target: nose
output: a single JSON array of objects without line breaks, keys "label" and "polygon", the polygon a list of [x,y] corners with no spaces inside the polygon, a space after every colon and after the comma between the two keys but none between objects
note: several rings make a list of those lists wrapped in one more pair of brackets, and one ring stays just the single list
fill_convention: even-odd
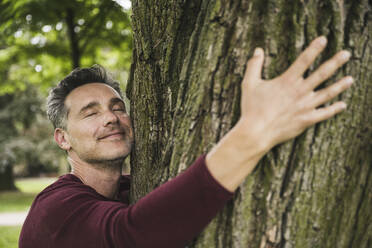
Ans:
[{"label": "nose", "polygon": [[104,126],[109,126],[107,125],[118,123],[118,117],[114,112],[110,111],[106,111],[104,115]]}]

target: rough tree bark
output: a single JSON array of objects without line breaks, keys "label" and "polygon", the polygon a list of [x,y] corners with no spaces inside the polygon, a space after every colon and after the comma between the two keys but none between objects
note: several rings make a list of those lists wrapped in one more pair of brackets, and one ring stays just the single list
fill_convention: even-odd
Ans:
[{"label": "rough tree bark", "polygon": [[352,52],[352,60],[321,88],[344,75],[352,75],[357,83],[339,97],[348,103],[347,111],[330,120],[314,126],[295,139],[273,148],[261,161],[253,173],[237,191],[234,198],[212,222],[201,235],[190,243],[190,247],[372,247],[372,136],[371,27],[371,1],[365,0],[344,1],[340,0],[313,1],[265,0],[160,0],[156,1],[132,0],[133,24],[135,46],[132,69],[127,93],[131,101],[131,113],[135,130],[135,145],[131,158],[131,172],[134,180],[130,198],[135,201],[182,171],[199,155],[206,152],[232,127],[239,117],[239,102],[240,86],[246,62],[256,46],[264,47],[266,60],[263,77],[271,78],[282,73],[303,49],[317,36],[324,35],[328,38],[328,46],[310,70],[311,71],[341,48]]}]

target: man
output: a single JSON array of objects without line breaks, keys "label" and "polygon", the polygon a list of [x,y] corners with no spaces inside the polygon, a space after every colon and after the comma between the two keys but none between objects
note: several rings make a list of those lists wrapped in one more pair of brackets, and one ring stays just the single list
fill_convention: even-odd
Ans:
[{"label": "man", "polygon": [[233,128],[206,156],[202,155],[185,172],[156,189],[133,205],[129,205],[127,195],[130,182],[128,177],[121,176],[121,168],[123,160],[130,152],[133,139],[133,134],[130,119],[126,111],[118,85],[108,78],[102,68],[96,67],[75,70],[51,90],[48,100],[48,115],[55,127],[54,137],[59,146],[66,151],[72,171],[47,188],[37,196],[22,229],[19,244],[20,248],[35,247],[182,247],[202,230],[232,196],[235,190],[250,173],[264,154],[277,144],[297,136],[309,126],[332,117],[346,108],[345,102],[338,102],[326,107],[318,108],[352,85],[352,77],[345,77],[329,87],[318,91],[313,90],[330,76],[349,59],[350,55],[347,51],[341,51],[305,79],[302,76],[326,45],[326,39],[320,36],[306,49],[286,72],[272,80],[261,80],[261,73],[264,57],[262,48],[257,48],[248,63],[242,85],[241,116],[238,122]]}]

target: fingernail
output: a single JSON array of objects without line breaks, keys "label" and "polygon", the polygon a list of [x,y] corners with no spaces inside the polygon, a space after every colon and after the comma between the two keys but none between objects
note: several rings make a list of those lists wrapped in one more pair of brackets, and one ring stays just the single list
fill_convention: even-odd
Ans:
[{"label": "fingernail", "polygon": [[347,108],[347,104],[343,102],[340,104],[340,108],[342,109],[346,109]]},{"label": "fingernail", "polygon": [[341,55],[344,60],[348,60],[350,58],[351,54],[349,51],[344,50],[344,52],[343,50]]},{"label": "fingernail", "polygon": [[325,36],[321,36],[319,39],[319,41],[318,41],[320,45],[325,46],[327,42],[327,40]]},{"label": "fingernail", "polygon": [[254,56],[260,56],[262,54],[262,50],[259,48],[255,48],[254,52]]},{"label": "fingernail", "polygon": [[349,85],[351,85],[353,82],[354,81],[352,77],[350,76],[348,76],[345,80],[345,82]]}]

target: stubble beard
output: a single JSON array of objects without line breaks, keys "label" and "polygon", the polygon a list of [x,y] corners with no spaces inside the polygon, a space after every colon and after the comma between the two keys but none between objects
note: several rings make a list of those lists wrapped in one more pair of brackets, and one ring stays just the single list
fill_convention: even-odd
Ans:
[{"label": "stubble beard", "polygon": [[126,146],[122,148],[127,151],[126,152],[115,157],[108,158],[103,155],[102,154],[97,156],[97,152],[90,151],[86,153],[85,152],[81,153],[80,153],[76,151],[75,152],[79,158],[87,163],[88,163],[97,168],[102,169],[108,169],[121,168],[125,159],[130,153],[134,143],[134,137],[133,137],[131,128],[127,126],[123,126],[124,131],[124,135],[123,139]]},{"label": "stubble beard", "polygon": [[102,169],[106,169],[121,168],[122,165],[127,155],[125,156],[112,159],[101,159],[103,160],[97,159],[88,159],[87,161],[88,163],[93,165]]},{"label": "stubble beard", "polygon": [[114,158],[86,158],[86,162],[87,162],[100,168],[105,169],[121,167],[122,166],[125,159],[130,153],[133,145],[133,141],[131,140],[126,140],[126,145],[127,153]]}]

